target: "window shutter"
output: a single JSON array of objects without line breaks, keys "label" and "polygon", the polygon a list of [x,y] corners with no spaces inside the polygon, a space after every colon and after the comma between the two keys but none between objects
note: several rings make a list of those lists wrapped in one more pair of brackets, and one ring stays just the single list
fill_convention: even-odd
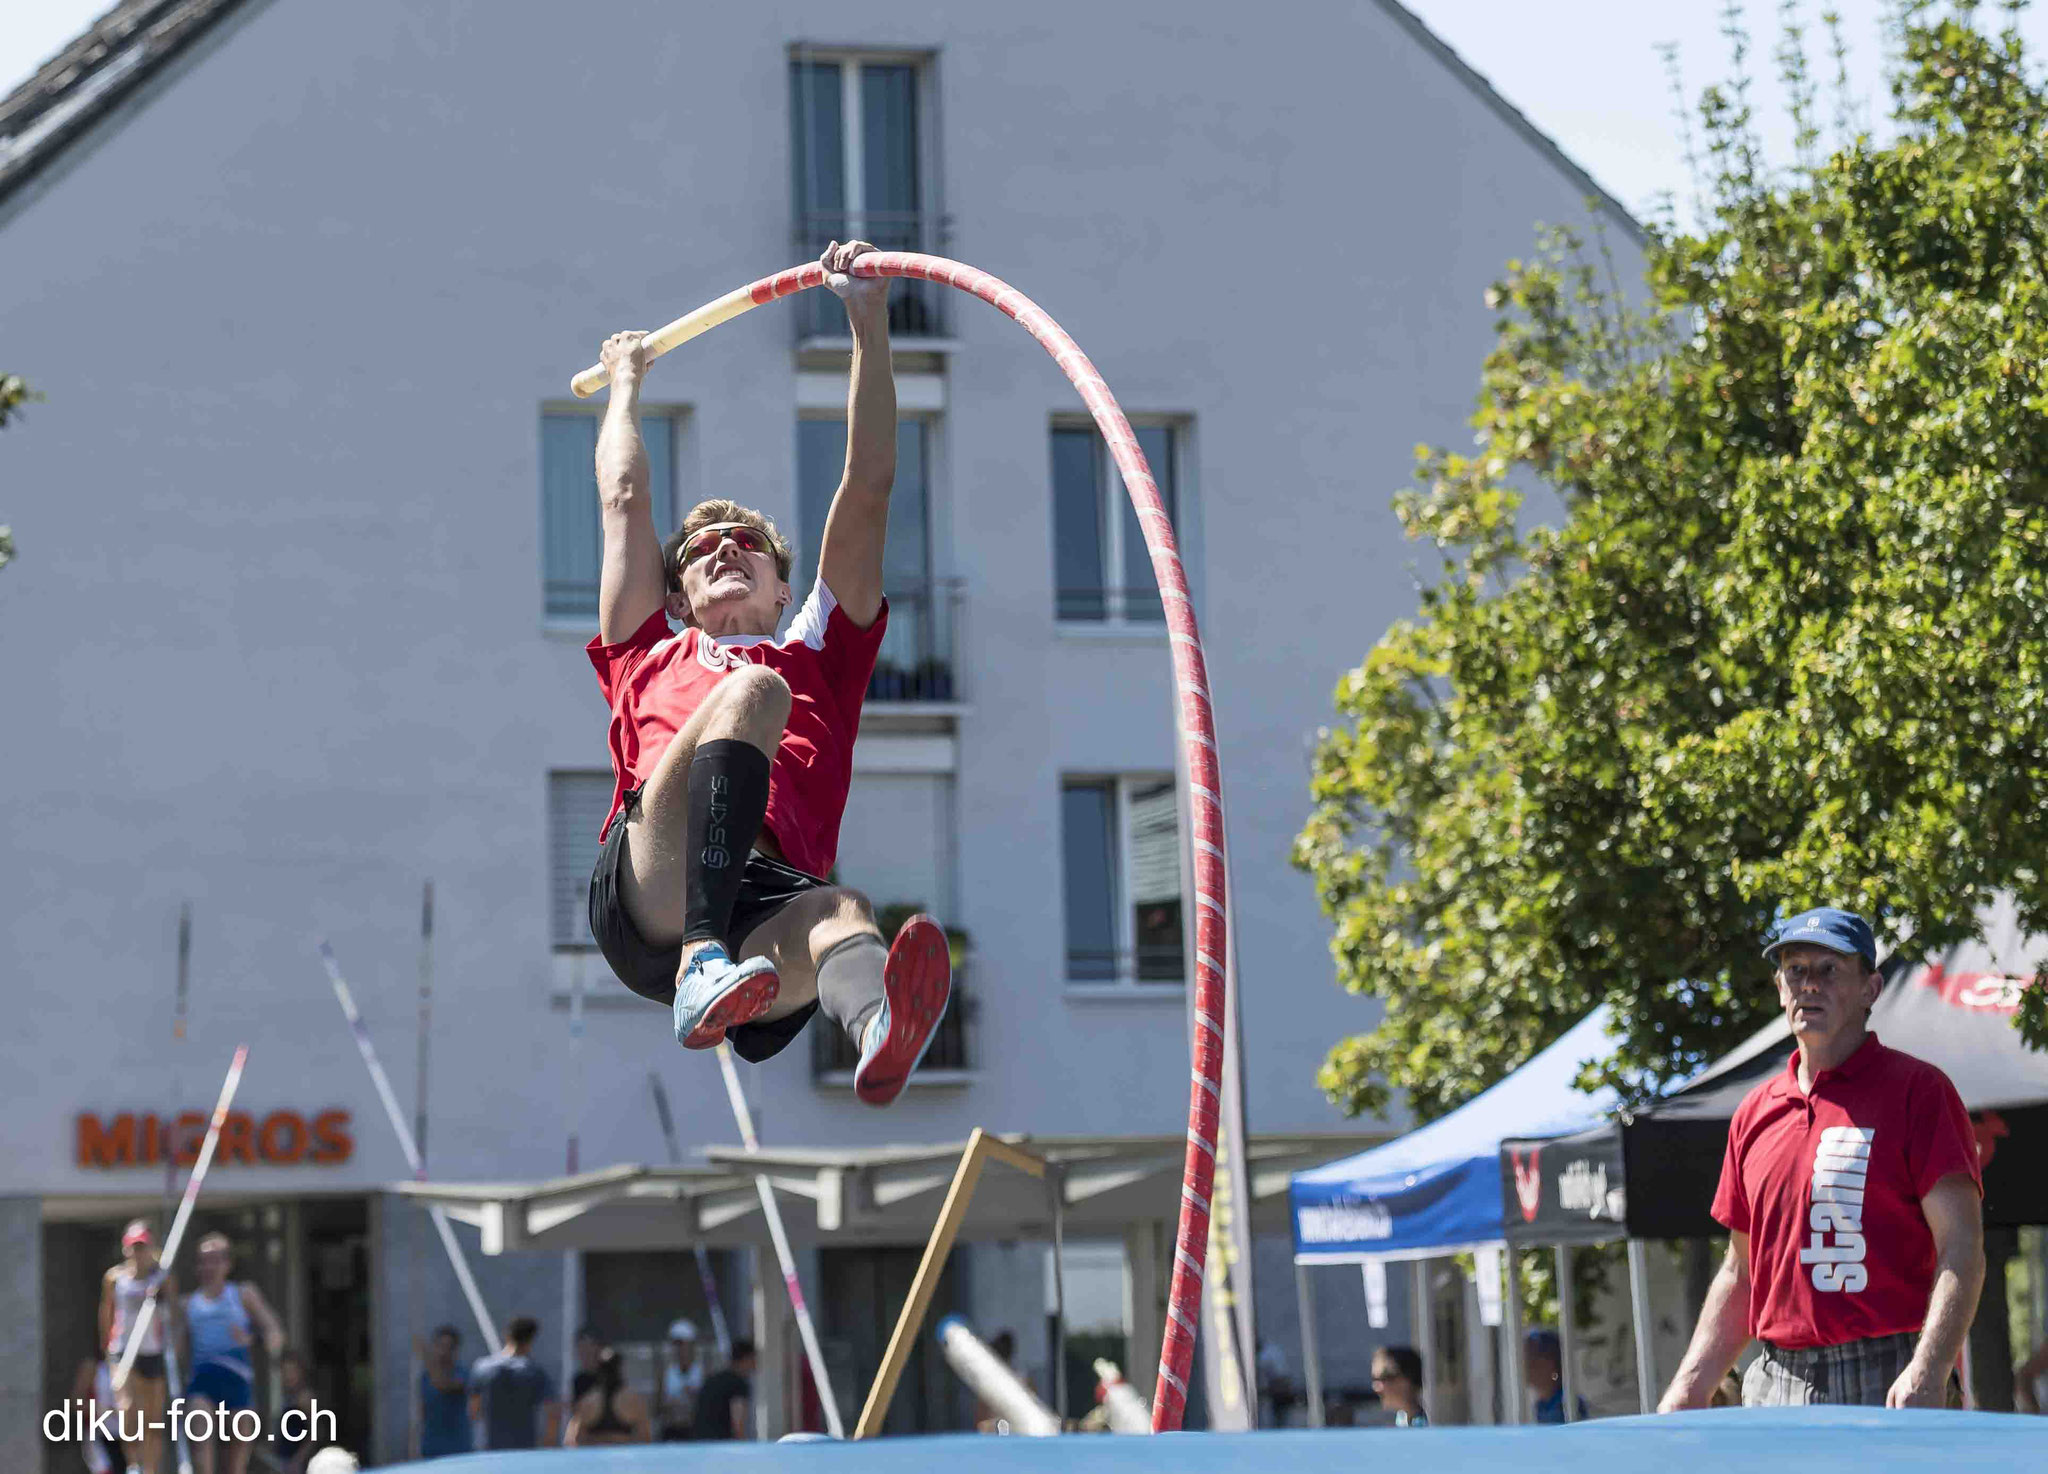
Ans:
[{"label": "window shutter", "polygon": [[557,771],[549,774],[548,813],[551,931],[551,945],[557,949],[594,947],[588,923],[588,887],[598,848],[598,834],[611,800],[615,780],[610,772]]}]

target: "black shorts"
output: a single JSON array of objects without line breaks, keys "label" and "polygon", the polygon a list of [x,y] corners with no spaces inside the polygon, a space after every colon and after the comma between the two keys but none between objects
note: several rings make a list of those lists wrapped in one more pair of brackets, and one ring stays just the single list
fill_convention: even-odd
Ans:
[{"label": "black shorts", "polygon": [[[631,790],[600,851],[589,889],[589,923],[600,950],[615,975],[634,993],[671,1008],[683,949],[680,942],[659,948],[644,940],[624,906],[620,870],[626,862],[627,821],[637,805],[640,792]],[[830,883],[756,851],[749,853],[725,943],[728,954],[738,958],[740,946],[753,931],[806,892],[826,887]],[[818,1008],[814,1001],[778,1020],[745,1024],[729,1030],[726,1037],[740,1057],[754,1063],[771,1058],[793,1041]]]}]

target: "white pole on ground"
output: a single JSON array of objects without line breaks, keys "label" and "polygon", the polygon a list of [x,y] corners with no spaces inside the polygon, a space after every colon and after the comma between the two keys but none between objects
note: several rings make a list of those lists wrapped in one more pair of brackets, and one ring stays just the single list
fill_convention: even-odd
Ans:
[{"label": "white pole on ground", "polygon": [[1654,1357],[1654,1330],[1650,1305],[1646,1241],[1631,1237],[1627,1242],[1627,1249],[1636,1368],[1639,1387],[1639,1411],[1644,1414],[1655,1413],[1658,1398]]},{"label": "white pole on ground", "polygon": [[[567,1135],[565,1158],[567,1174],[573,1177],[580,1171],[580,1121],[583,1092],[581,1068],[584,1032],[584,1006],[587,954],[578,952],[573,962],[567,1071],[568,1099],[566,1103]],[[561,1386],[566,1397],[573,1385],[575,1375],[574,1352],[576,1329],[579,1320],[580,1262],[576,1250],[568,1249],[562,1253],[561,1352]]]},{"label": "white pole on ground", "polygon": [[[796,1272],[792,1253],[771,1184],[766,1174],[756,1174],[755,1182],[812,1374],[821,1401],[831,1437],[845,1439],[843,1423],[823,1359],[815,1329]],[[751,1154],[758,1153],[760,1148],[729,1045],[720,1042],[716,1050],[727,1093],[741,1135],[744,1149]]]},{"label": "white pole on ground", "polygon": [[[161,1271],[145,1296],[112,1376],[112,1385],[119,1391],[127,1380],[144,1337],[156,1311],[158,1295],[175,1257],[212,1159],[248,1055],[248,1046],[239,1046],[233,1057],[205,1136],[159,1258]],[[172,1338],[164,1337],[167,1347]]]},{"label": "white pole on ground", "polygon": [[[731,1361],[731,1339],[729,1323],[723,1313],[718,1285],[706,1250],[702,1242],[694,1242],[692,1246],[704,1298],[722,1363]],[[650,1070],[648,1078],[671,1164],[679,1167],[683,1165],[679,1142],[667,1094],[658,1074]]]},{"label": "white pole on ground", "polygon": [[1570,1245],[1559,1244],[1555,1248],[1555,1264],[1559,1311],[1559,1351],[1563,1421],[1570,1423],[1578,1420],[1576,1377],[1574,1367],[1577,1333],[1572,1271],[1573,1253]]},{"label": "white pole on ground", "polygon": [[1297,1262],[1295,1268],[1299,1319],[1302,1334],[1307,1427],[1318,1428],[1324,1426],[1322,1374],[1316,1326],[1315,1305],[1310,1290],[1307,1265]]},{"label": "white pole on ground", "polygon": [[[319,945],[320,955],[359,1051],[416,1182],[425,1180],[424,1162],[417,1143],[398,1104],[393,1089],[370,1040],[352,995],[341,973],[332,949],[324,939]],[[442,1205],[432,1204],[430,1215],[478,1326],[485,1348],[498,1346],[501,1334],[494,1326],[461,1245],[453,1233],[451,1221]]]},{"label": "white pole on ground", "polygon": [[1061,1420],[1030,1390],[1029,1386],[956,1316],[949,1316],[941,1321],[935,1333],[948,1364],[985,1405],[1006,1421],[1014,1434],[1033,1437],[1056,1436],[1062,1432]]}]

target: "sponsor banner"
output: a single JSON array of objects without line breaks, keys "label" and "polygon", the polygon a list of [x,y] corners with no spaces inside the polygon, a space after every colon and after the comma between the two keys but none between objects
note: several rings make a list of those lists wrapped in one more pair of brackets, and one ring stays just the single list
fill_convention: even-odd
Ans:
[{"label": "sponsor banner", "polygon": [[1542,1139],[1510,1138],[1502,1141],[1500,1160],[1506,1236],[1511,1242],[1539,1244],[1598,1243],[1626,1235],[1627,1192],[1624,1180],[1620,1130],[1610,1127],[1566,1137]]}]

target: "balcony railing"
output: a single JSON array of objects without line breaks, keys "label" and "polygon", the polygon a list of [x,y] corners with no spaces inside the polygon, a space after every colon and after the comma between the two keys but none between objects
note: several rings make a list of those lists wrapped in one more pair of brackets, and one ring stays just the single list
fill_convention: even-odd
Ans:
[{"label": "balcony railing", "polygon": [[[918,1069],[920,1073],[939,1071],[968,1071],[975,1067],[970,1043],[974,1009],[973,1000],[960,983],[966,960],[956,961],[951,997],[945,1014]],[[832,1077],[850,1077],[858,1063],[858,1054],[842,1028],[822,1015],[811,1024],[813,1080],[838,1084]]]},{"label": "balcony railing", "polygon": [[1130,950],[1088,949],[1068,947],[1067,952],[1067,981],[1074,984],[1097,985],[1170,983],[1183,984],[1186,979],[1185,951],[1179,943],[1143,946]]},{"label": "balcony railing", "polygon": [[1161,624],[1164,620],[1163,605],[1156,584],[1141,587],[1111,588],[1062,587],[1056,590],[1056,614],[1059,621],[1069,623],[1142,624]]},{"label": "balcony railing", "polygon": [[[883,250],[947,255],[950,233],[947,217],[920,213],[865,212],[856,219],[843,212],[813,212],[799,215],[794,242],[799,259],[815,260],[831,242],[857,238],[866,240]],[[897,278],[891,289],[889,318],[891,335],[898,338],[943,338],[946,334],[946,300],[948,289],[932,283]],[[799,295],[796,312],[798,341],[815,338],[843,339],[849,334],[844,309],[830,292],[815,291]]]},{"label": "balcony railing", "polygon": [[923,583],[892,586],[887,590],[890,609],[889,621],[865,700],[876,703],[952,703],[963,699],[955,668],[956,639],[962,598],[959,580],[930,580]]}]

